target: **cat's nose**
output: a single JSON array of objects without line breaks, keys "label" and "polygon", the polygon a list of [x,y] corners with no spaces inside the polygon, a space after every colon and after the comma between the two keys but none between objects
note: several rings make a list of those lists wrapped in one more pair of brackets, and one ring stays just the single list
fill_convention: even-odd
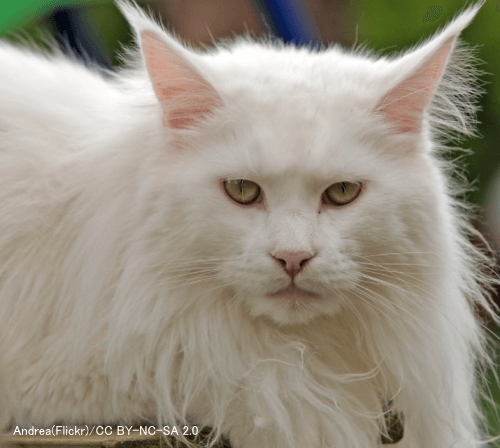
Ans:
[{"label": "cat's nose", "polygon": [[314,257],[314,254],[307,252],[296,252],[280,251],[272,255],[280,264],[288,275],[293,278],[295,276],[301,271],[309,260]]}]

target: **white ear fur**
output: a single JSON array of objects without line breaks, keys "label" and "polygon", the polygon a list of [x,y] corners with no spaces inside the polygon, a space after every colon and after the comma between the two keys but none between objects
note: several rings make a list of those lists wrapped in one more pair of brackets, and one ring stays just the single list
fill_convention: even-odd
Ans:
[{"label": "white ear fur", "polygon": [[420,132],[425,111],[429,106],[449,62],[450,56],[456,47],[458,36],[472,20],[485,1],[483,0],[462,13],[443,30],[425,44],[392,62],[393,68],[391,75],[387,80],[387,84],[391,86],[389,92],[384,95],[377,105],[374,111],[383,114],[386,120],[392,125],[396,133],[411,133],[416,134]]},{"label": "white ear fur", "polygon": [[198,72],[191,62],[190,52],[167,34],[160,26],[153,24],[137,6],[133,6],[120,0],[117,0],[117,4],[135,30],[138,42],[141,48],[145,66],[151,80],[156,95],[162,107],[164,125],[176,129],[184,129],[194,124],[221,104],[221,99],[216,91]]}]

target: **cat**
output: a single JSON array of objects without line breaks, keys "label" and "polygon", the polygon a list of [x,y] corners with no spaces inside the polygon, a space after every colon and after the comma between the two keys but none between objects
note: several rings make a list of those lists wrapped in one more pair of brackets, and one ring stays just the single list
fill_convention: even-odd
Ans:
[{"label": "cat", "polygon": [[[457,44],[459,34],[471,22],[483,3],[470,6],[430,40],[396,57],[378,57],[364,50],[316,49],[242,37],[202,52],[190,50],[135,5],[120,0],[118,5],[134,29],[138,50],[128,50],[126,68],[104,74],[58,53],[42,54],[3,42],[0,47],[0,424],[4,430],[20,425],[139,423],[146,418],[158,425],[185,423],[214,427],[214,438],[227,435],[233,448],[372,448],[387,442],[405,448],[480,447],[486,438],[478,405],[477,368],[488,361],[486,334],[474,313],[479,306],[495,319],[487,288],[496,281],[485,269],[492,261],[469,242],[468,206],[455,198],[462,188],[453,175],[454,165],[443,157],[446,138],[474,135],[477,86],[471,50]],[[391,436],[390,420],[398,421],[399,433]]]}]

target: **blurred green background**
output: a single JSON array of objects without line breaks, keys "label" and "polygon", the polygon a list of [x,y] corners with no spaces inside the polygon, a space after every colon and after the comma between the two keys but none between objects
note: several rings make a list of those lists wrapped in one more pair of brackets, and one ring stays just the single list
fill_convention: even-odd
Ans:
[{"label": "blurred green background", "polygon": [[[465,6],[461,0],[399,2],[392,0],[302,0],[303,11],[311,16],[315,33],[325,43],[338,42],[345,46],[364,44],[382,54],[391,54],[407,48],[432,35]],[[44,1],[18,0],[0,3],[0,36],[13,41],[31,40],[43,47],[44,35],[63,36],[60,40],[65,45],[79,48],[87,57],[110,69],[119,69],[120,62],[117,53],[121,45],[130,45],[131,35],[127,24],[111,0]],[[495,189],[500,189],[500,184],[493,185],[494,175],[500,168],[500,4],[490,0],[484,5],[472,24],[462,35],[463,40],[473,46],[478,45],[477,54],[484,63],[478,67],[486,73],[482,78],[487,93],[481,97],[481,109],[478,114],[480,138],[471,139],[460,142],[460,146],[472,149],[473,153],[466,158],[468,176],[475,186],[468,199],[479,206],[477,226],[488,236],[495,233],[485,220],[488,215],[488,198]],[[264,0],[156,0],[137,2],[142,6],[150,7],[167,26],[193,45],[210,45],[211,39],[249,32],[258,36],[273,28],[272,17],[263,13]],[[500,435],[500,419],[493,405],[485,405],[492,435]],[[494,375],[490,372],[486,392],[496,403],[500,403],[500,392]],[[496,248],[500,249],[500,242],[491,241]]]}]

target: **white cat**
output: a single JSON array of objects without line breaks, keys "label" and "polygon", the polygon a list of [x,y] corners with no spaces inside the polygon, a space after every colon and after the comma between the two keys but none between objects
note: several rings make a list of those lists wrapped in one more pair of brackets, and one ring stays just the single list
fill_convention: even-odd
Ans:
[{"label": "white cat", "polygon": [[457,46],[457,38],[481,6],[470,7],[430,41],[396,58],[377,58],[361,51],[348,52],[335,47],[319,51],[244,38],[201,54],[186,48],[134,6],[119,3],[135,30],[140,51],[129,54],[133,64],[110,79],[60,55],[40,55],[2,42],[0,50],[0,426],[26,425],[132,423],[148,417],[160,425],[184,421],[211,426],[229,437],[233,448],[371,448],[388,439],[384,422],[389,406],[403,428],[398,446],[406,448],[479,447],[486,435],[481,428],[475,383],[478,361],[485,358],[485,336],[473,313],[477,304],[491,312],[483,267],[490,261],[468,242],[467,208],[453,198],[459,187],[451,180],[451,164],[442,160],[438,142],[451,135],[473,133],[476,89],[471,52]]}]

